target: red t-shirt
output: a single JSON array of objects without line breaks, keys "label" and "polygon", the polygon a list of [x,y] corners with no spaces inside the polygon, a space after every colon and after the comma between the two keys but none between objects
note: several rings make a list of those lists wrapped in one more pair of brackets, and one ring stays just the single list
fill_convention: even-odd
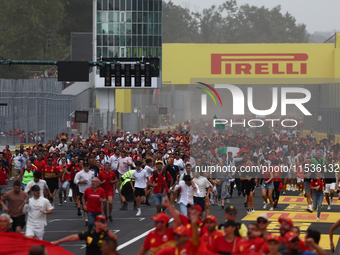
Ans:
[{"label": "red t-shirt", "polygon": [[199,245],[195,246],[191,241],[188,241],[184,247],[180,248],[176,247],[178,246],[171,247],[167,247],[163,249],[156,253],[156,255],[198,255],[198,251],[203,252],[200,247],[203,245]]},{"label": "red t-shirt", "polygon": [[230,243],[225,240],[225,236],[220,236],[216,238],[213,244],[213,247],[211,251],[214,252],[218,253],[219,252],[228,252],[232,253],[237,247],[239,243],[242,239],[241,238],[236,236],[234,240],[235,241],[230,242]]},{"label": "red t-shirt", "polygon": [[57,177],[57,176],[60,172],[60,171],[57,166],[51,165],[53,166],[47,166],[47,164],[44,168],[44,177],[47,178],[53,178]]},{"label": "red t-shirt", "polygon": [[107,174],[105,171],[101,171],[98,176],[101,182],[105,180],[106,180],[105,183],[101,184],[101,186],[104,190],[105,192],[109,192],[113,191],[113,184],[110,184],[110,181],[112,181],[116,179],[116,175],[113,171],[109,171]]},{"label": "red t-shirt", "polygon": [[319,186],[318,192],[319,191],[321,191],[325,189],[325,179],[321,178],[322,179],[318,179],[314,178],[316,179],[312,179],[310,183],[310,187],[315,187]]},{"label": "red t-shirt", "polygon": [[105,155],[109,156],[110,154],[110,147],[106,147],[108,148],[103,148],[103,149],[105,153]]},{"label": "red t-shirt", "polygon": [[34,164],[37,168],[37,172],[38,171],[42,173],[43,173],[43,170],[46,165],[46,162],[44,160],[40,161],[36,160],[35,162],[34,160]]},{"label": "red t-shirt", "polygon": [[100,198],[105,198],[106,196],[105,192],[102,188],[98,187],[99,188],[95,191],[93,191],[92,187],[90,187],[86,189],[83,195],[84,198],[87,199],[86,205],[87,207],[87,211],[90,212],[102,212],[102,208]]},{"label": "red t-shirt", "polygon": [[260,237],[258,237],[253,240],[250,240],[244,239],[239,242],[233,254],[238,254],[251,253],[255,253],[259,252],[261,248],[265,241]]},{"label": "red t-shirt", "polygon": [[276,182],[281,182],[282,167],[274,166],[273,167],[272,171],[273,175],[273,181]]},{"label": "red t-shirt", "polygon": [[211,234],[210,234],[207,232],[203,234],[200,238],[200,242],[205,244],[206,248],[207,246],[208,251],[211,251],[212,249],[213,244],[216,238],[220,236],[224,236],[225,235],[221,232],[217,230],[216,230]]},{"label": "red t-shirt", "polygon": [[[69,181],[70,179],[70,175],[66,173],[64,175],[64,179],[63,177],[62,179],[63,175],[62,173],[60,177],[60,182]],[[58,167],[59,171],[62,172],[63,170],[63,166],[61,165],[59,166]],[[67,170],[67,165],[66,168]]]},{"label": "red t-shirt", "polygon": [[171,180],[172,178],[172,176],[168,173],[170,172],[166,172],[166,176],[163,176],[163,170],[161,174],[158,174],[157,178],[154,178],[154,172],[152,175],[150,179],[150,183],[154,183],[153,182],[157,183],[157,187],[156,185],[153,189],[153,193],[161,193],[162,189],[162,185],[164,185],[166,190],[168,189],[168,187],[167,182]]},{"label": "red t-shirt", "polygon": [[[191,219],[186,216],[180,213],[179,215],[181,222],[182,225],[187,227],[190,231],[190,237],[192,236],[192,232]],[[199,219],[197,223],[198,225],[198,229],[199,235],[200,237],[204,235],[204,234],[208,234],[208,230],[207,230],[205,225],[202,219]]]},{"label": "red t-shirt", "polygon": [[67,165],[67,169],[70,173],[71,171],[70,180],[74,180],[75,176],[76,173],[78,172],[77,167],[76,165],[72,166],[72,164],[68,164],[70,165]]},{"label": "red t-shirt", "polygon": [[143,244],[144,249],[150,252],[147,254],[151,255],[154,254],[158,251],[167,246],[174,246],[174,232],[172,227],[171,227],[167,229],[167,231],[163,234],[159,234],[156,230],[152,230],[146,237]]},{"label": "red t-shirt", "polygon": [[0,185],[6,185],[8,184],[4,182],[7,180],[7,176],[10,172],[9,168],[5,166],[2,166],[2,168],[0,168]]}]

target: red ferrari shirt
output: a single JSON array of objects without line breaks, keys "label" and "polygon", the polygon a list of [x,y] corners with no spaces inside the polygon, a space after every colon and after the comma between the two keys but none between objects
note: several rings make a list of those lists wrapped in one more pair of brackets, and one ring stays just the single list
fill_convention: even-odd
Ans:
[{"label": "red ferrari shirt", "polygon": [[261,248],[265,241],[260,237],[258,237],[253,240],[250,240],[244,239],[239,242],[236,248],[233,253],[234,254],[254,253],[255,253],[259,252]]},{"label": "red ferrari shirt", "polygon": [[151,255],[153,254],[167,246],[174,246],[174,232],[172,227],[171,227],[167,229],[167,231],[163,234],[161,234],[156,230],[151,231],[146,237],[143,244],[144,249],[150,253],[147,253]]},{"label": "red ferrari shirt", "polygon": [[150,183],[157,183],[157,187],[156,185],[153,189],[153,193],[161,193],[162,191],[162,187],[164,184],[166,191],[168,188],[167,182],[171,180],[172,178],[172,176],[168,173],[170,172],[166,172],[166,176],[163,176],[163,170],[161,174],[160,174],[155,178],[154,179],[154,173],[150,179]]},{"label": "red ferrari shirt", "polygon": [[325,188],[325,179],[321,178],[322,179],[318,179],[314,178],[316,179],[312,179],[310,183],[310,187],[315,187],[319,186],[318,191],[323,191]]},{"label": "red ferrari shirt", "polygon": [[103,149],[105,153],[105,155],[109,156],[110,154],[110,147],[105,148]]},{"label": "red ferrari shirt", "polygon": [[60,171],[57,166],[48,166],[46,165],[44,169],[44,177],[47,178],[53,178],[57,177],[60,172]]},{"label": "red ferrari shirt", "polygon": [[5,166],[2,166],[2,168],[0,168],[0,185],[6,185],[8,184],[4,182],[7,180],[7,176],[10,172],[9,168]]},{"label": "red ferrari shirt", "polygon": [[102,212],[102,208],[100,198],[105,198],[106,196],[105,192],[102,188],[98,187],[99,188],[95,191],[91,188],[93,187],[90,187],[86,189],[83,195],[84,198],[87,199],[86,205],[87,207],[87,211],[90,212]]},{"label": "red ferrari shirt", "polygon": [[[179,215],[182,225],[187,227],[190,231],[190,237],[192,236],[192,232],[191,219],[186,216],[180,213]],[[204,234],[208,234],[208,230],[206,228],[202,219],[199,219],[198,223],[197,221],[198,226],[198,230],[199,234],[200,237],[204,235]]]},{"label": "red ferrari shirt", "polygon": [[[167,247],[163,249],[156,253],[156,255],[195,255],[199,254],[199,250],[200,252],[204,252],[205,251],[201,248],[205,246],[203,245],[195,245],[190,241],[188,241],[184,247],[180,248],[176,246],[172,247]],[[206,247],[205,250],[206,252]]]},{"label": "red ferrari shirt", "polygon": [[230,242],[227,242],[225,238],[225,236],[220,236],[216,238],[213,244],[212,252],[217,252],[215,253],[224,252],[233,252],[234,249],[235,251],[239,243],[242,239],[239,237],[235,237],[234,241]]},{"label": "red ferrari shirt", "polygon": [[272,172],[273,174],[273,181],[276,182],[281,182],[281,180],[282,168],[277,166],[273,166]]},{"label": "red ferrari shirt", "polygon": [[[69,181],[70,179],[70,175],[66,173],[65,174],[62,173],[60,177],[60,182]],[[59,171],[62,172],[63,172],[63,166],[61,165],[59,166],[58,167]],[[67,170],[67,165],[66,168]],[[64,175],[64,178],[63,176]]]},{"label": "red ferrari shirt", "polygon": [[103,191],[108,192],[113,191],[113,184],[110,184],[110,181],[112,181],[116,179],[116,175],[113,171],[109,171],[107,174],[105,171],[101,171],[98,176],[101,182],[105,180],[106,180],[105,183],[101,184],[101,187],[105,190]]},{"label": "red ferrari shirt", "polygon": [[208,232],[204,233],[200,238],[200,242],[205,244],[206,248],[207,246],[208,251],[211,251],[212,249],[213,244],[216,238],[220,236],[224,236],[225,235],[221,232],[217,230],[216,230],[211,234]]},{"label": "red ferrari shirt", "polygon": [[43,170],[46,165],[46,162],[44,160],[40,161],[36,160],[35,162],[34,160],[34,164],[37,168],[37,172],[38,171],[42,173],[43,173]]},{"label": "red ferrari shirt", "polygon": [[77,167],[76,165],[72,166],[74,165],[71,164],[67,165],[67,168],[70,173],[71,171],[70,180],[74,180],[75,174],[78,172]]}]

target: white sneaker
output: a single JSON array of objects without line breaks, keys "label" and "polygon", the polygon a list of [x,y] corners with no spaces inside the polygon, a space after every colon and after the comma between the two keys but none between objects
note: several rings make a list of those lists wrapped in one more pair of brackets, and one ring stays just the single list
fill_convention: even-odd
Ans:
[{"label": "white sneaker", "polygon": [[247,208],[247,214],[249,215],[251,213],[249,208]]},{"label": "white sneaker", "polygon": [[140,216],[141,215],[141,211],[138,211],[136,215],[136,216]]},{"label": "white sneaker", "polygon": [[328,204],[327,210],[331,210],[331,206],[329,205]]},{"label": "white sneaker", "polygon": [[295,187],[294,185],[292,191],[295,191]]},{"label": "white sneaker", "polygon": [[313,212],[313,210],[311,206],[307,208],[307,211],[311,213]]},{"label": "white sneaker", "polygon": [[334,201],[335,200],[331,199],[331,205],[334,205]]},{"label": "white sneaker", "polygon": [[266,209],[268,205],[268,203],[264,203],[263,209]]},{"label": "white sneaker", "polygon": [[286,195],[286,192],[284,190],[282,194],[285,195]]},{"label": "white sneaker", "polygon": [[272,207],[271,206],[269,210],[272,211],[273,211],[274,208]]},{"label": "white sneaker", "polygon": [[117,188],[115,191],[116,194],[119,194],[119,192]]},{"label": "white sneaker", "polygon": [[319,217],[318,218],[317,216],[316,221],[319,221]]},{"label": "white sneaker", "polygon": [[289,185],[288,190],[289,191],[291,191],[291,185]]},{"label": "white sneaker", "polygon": [[252,209],[252,213],[255,213],[255,209],[253,207]]}]

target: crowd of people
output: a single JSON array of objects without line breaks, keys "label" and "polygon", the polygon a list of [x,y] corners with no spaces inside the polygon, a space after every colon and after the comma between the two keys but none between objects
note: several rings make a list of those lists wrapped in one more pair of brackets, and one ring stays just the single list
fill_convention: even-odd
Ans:
[{"label": "crowd of people", "polygon": [[[324,193],[328,205],[326,210],[332,210],[334,198],[340,190],[338,176],[340,160],[340,145],[334,143],[334,134],[330,131],[328,138],[317,142],[313,136],[303,137],[299,130],[282,130],[277,125],[267,137],[259,131],[252,137],[247,136],[243,130],[235,131],[214,129],[211,125],[196,120],[180,126],[185,130],[175,129],[157,133],[149,130],[134,134],[127,131],[108,132],[104,135],[90,134],[84,140],[79,133],[76,140],[72,134],[70,143],[64,134],[60,134],[53,140],[44,145],[38,142],[32,147],[21,146],[12,154],[8,146],[0,155],[0,207],[8,213],[0,216],[0,232],[12,231],[21,232],[25,226],[25,236],[43,239],[46,222],[46,214],[53,214],[54,207],[73,202],[77,208],[75,212],[79,217],[84,216],[88,230],[54,242],[54,244],[91,238],[97,241],[87,245],[87,254],[110,254],[117,246],[117,236],[107,230],[107,221],[113,222],[112,212],[114,195],[118,196],[121,204],[120,210],[128,210],[128,204],[132,203],[138,217],[143,214],[141,205],[150,206],[154,204],[157,215],[153,218],[155,225],[155,230],[149,233],[138,254],[189,254],[243,254],[247,253],[280,254],[327,254],[318,244],[320,237],[320,232],[309,228],[304,241],[291,219],[280,218],[280,236],[269,233],[266,228],[269,223],[267,214],[259,214],[257,221],[246,226],[235,221],[238,211],[230,202],[237,197],[244,197],[244,207],[248,215],[255,212],[254,192],[261,192],[263,200],[263,208],[272,211],[278,206],[280,195],[285,195],[288,190],[306,198],[306,211],[310,212],[317,211],[317,221],[319,221]],[[219,225],[216,218],[210,212],[210,205],[219,205],[225,212],[226,221]],[[5,192],[10,177],[14,179],[12,190]],[[173,227],[169,226],[169,212],[174,220]],[[216,171],[216,169],[228,169],[225,171]],[[10,230],[9,220],[13,222]],[[107,245],[103,248],[104,239]],[[335,229],[340,223],[335,223]],[[178,211],[175,204],[179,204]]]}]

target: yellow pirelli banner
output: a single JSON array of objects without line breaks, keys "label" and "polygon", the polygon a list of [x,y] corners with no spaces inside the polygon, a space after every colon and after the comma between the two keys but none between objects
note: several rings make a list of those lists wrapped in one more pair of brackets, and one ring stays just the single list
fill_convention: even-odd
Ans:
[{"label": "yellow pirelli banner", "polygon": [[340,54],[334,44],[330,43],[324,44],[163,44],[162,73],[163,84],[194,84],[197,82],[202,82],[210,84],[311,84],[332,83],[340,81]]}]

